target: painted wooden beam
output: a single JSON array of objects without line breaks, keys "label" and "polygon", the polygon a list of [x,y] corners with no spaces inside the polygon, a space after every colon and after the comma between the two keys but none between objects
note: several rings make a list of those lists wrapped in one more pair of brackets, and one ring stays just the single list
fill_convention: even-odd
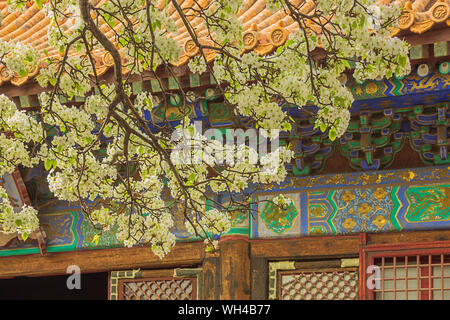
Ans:
[{"label": "painted wooden beam", "polygon": [[424,34],[411,34],[403,36],[397,36],[401,39],[406,40],[409,44],[413,46],[429,44],[436,43],[444,41],[450,41],[450,28],[446,28],[442,29],[429,31]]},{"label": "painted wooden beam", "polygon": [[19,276],[33,276],[56,275],[66,274],[67,267],[71,265],[75,265],[79,266],[82,273],[99,272],[103,272],[115,270],[168,268],[173,267],[192,266],[201,264],[204,256],[204,246],[202,242],[188,242],[184,243],[178,243],[166,257],[162,259],[153,254],[150,247],[117,248],[109,249],[77,251],[56,253],[49,253],[44,257],[38,254],[3,257],[0,258],[0,278],[7,278]]},{"label": "painted wooden beam", "polygon": [[[358,255],[360,244],[358,235],[353,235],[349,236],[332,236],[308,237],[285,239],[250,240],[251,245],[250,250],[250,254],[252,258],[261,258],[277,260],[290,259],[307,259],[323,257],[341,257]],[[411,231],[380,233],[370,233],[366,234],[367,240],[367,245],[374,245],[425,242],[430,242],[450,240],[450,230],[428,230],[424,231]]]},{"label": "painted wooden beam", "polygon": [[404,232],[384,233],[371,233],[367,235],[367,244],[370,245],[396,244],[405,243],[428,242],[445,241],[450,239],[450,230],[426,230],[422,231],[408,231]]},{"label": "painted wooden beam", "polygon": [[353,236],[339,236],[317,237],[307,237],[287,239],[253,240],[251,240],[251,257],[265,257],[269,259],[290,259],[310,257],[310,258],[324,256],[338,256],[342,257],[347,256],[351,256],[357,254],[359,250],[359,238],[358,234]]}]

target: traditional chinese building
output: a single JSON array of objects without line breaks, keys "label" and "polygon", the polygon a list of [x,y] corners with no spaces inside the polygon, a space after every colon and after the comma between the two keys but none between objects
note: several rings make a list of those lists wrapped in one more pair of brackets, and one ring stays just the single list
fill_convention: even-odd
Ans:
[{"label": "traditional chinese building", "polygon": [[[255,196],[260,205],[254,205],[254,215],[245,214],[233,216],[231,232],[221,238],[219,252],[205,253],[203,242],[192,238],[181,223],[176,223],[177,245],[162,261],[147,247],[122,248],[112,231],[96,240],[94,228],[77,207],[56,201],[48,189],[43,168],[26,169],[18,168],[14,174],[3,177],[2,182],[17,207],[26,202],[38,209],[41,228],[33,233],[25,243],[13,235],[0,234],[0,294],[12,285],[27,285],[27,280],[14,277],[42,277],[42,285],[65,274],[69,265],[77,265],[88,282],[82,285],[94,286],[109,299],[412,299],[450,299],[450,107],[450,1],[416,0],[406,2],[398,0],[398,4],[405,8],[394,34],[410,43],[411,73],[403,78],[380,79],[356,83],[350,75],[341,77],[356,99],[351,110],[352,118],[346,133],[334,142],[318,129],[314,129],[314,119],[302,112],[290,112],[296,123],[293,133],[282,136],[284,143],[290,142],[295,151],[295,159],[288,167],[291,176],[282,184],[270,186]],[[193,115],[214,128],[228,128],[235,120],[228,105],[218,100],[214,82],[207,72],[200,76],[190,73],[186,63],[199,52],[194,42],[186,37],[182,58],[173,65],[173,74],[160,71],[166,89],[177,92],[179,82],[198,97],[188,101],[177,99],[162,102],[150,113],[154,122],[164,117],[175,122],[183,116],[179,108],[188,108]],[[262,1],[254,0],[240,14],[245,29],[244,40],[246,50],[267,54],[284,44],[293,27],[292,21],[282,14],[271,15]],[[22,41],[44,50],[48,24],[44,14],[33,4],[22,14],[8,14],[5,1],[1,1],[2,19],[0,34],[1,40]],[[28,110],[39,108],[37,95],[44,90],[34,79],[38,69],[25,78],[12,77],[0,70],[0,92],[10,97],[22,108]],[[161,91],[160,83],[146,73],[133,83],[133,94],[145,90]],[[107,53],[99,57],[97,71],[105,80],[112,79],[112,57]],[[279,193],[292,200],[292,205],[285,210],[274,209],[270,202]],[[304,13],[314,8],[313,0],[305,0]],[[380,279],[370,286],[374,275]]]}]

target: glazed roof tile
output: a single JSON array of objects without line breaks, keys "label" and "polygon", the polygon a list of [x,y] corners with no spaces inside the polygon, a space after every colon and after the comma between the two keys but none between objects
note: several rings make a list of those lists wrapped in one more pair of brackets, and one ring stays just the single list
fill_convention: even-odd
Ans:
[{"label": "glazed roof tile", "polygon": [[[246,50],[253,50],[260,54],[266,54],[272,51],[286,40],[288,34],[297,28],[296,22],[284,12],[271,13],[266,7],[265,0],[244,0],[244,4],[238,13],[238,18],[243,22],[244,42]],[[47,42],[47,34],[50,22],[42,10],[39,10],[34,2],[29,2],[24,12],[14,12],[10,13],[5,0],[0,0],[0,8],[3,18],[0,25],[0,39],[4,41],[21,42],[31,45],[41,52],[47,51],[50,56],[58,56],[59,52],[49,46]],[[446,24],[450,27],[450,0],[379,0],[380,5],[393,3],[405,9],[399,19],[399,28],[394,31],[393,35],[407,32],[421,34],[432,28],[437,24]],[[169,14],[175,21],[178,28],[178,33],[172,36],[184,49],[180,59],[172,64],[176,66],[180,66],[188,62],[189,58],[197,53],[195,46],[186,44],[192,41],[188,32],[172,3],[168,3]],[[110,57],[103,50],[96,50],[91,53],[98,60],[97,73],[102,75],[112,64]],[[195,17],[192,10],[187,9],[188,19],[200,39],[204,38],[207,31],[200,18]],[[37,69],[25,78],[10,77],[1,69],[0,74],[0,84],[9,81],[16,85],[22,85],[39,71]],[[315,8],[314,0],[293,0],[294,5],[300,5],[301,11],[306,14],[313,12]],[[107,24],[103,23],[100,28],[109,39],[113,39],[114,33]],[[189,8],[194,5],[194,0],[178,0],[183,9]],[[61,23],[64,29],[70,29],[74,23],[74,19],[66,19]],[[214,57],[214,53],[205,51],[206,58],[211,61]],[[199,0],[198,5],[206,5],[210,0]],[[105,0],[92,0],[96,5],[101,4]],[[158,5],[161,9],[164,5],[164,0],[160,0]]]}]

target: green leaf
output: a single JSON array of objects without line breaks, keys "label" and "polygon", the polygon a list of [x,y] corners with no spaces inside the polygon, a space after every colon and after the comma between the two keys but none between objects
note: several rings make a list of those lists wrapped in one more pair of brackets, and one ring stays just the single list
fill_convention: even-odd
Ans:
[{"label": "green leaf", "polygon": [[50,159],[46,159],[44,163],[44,167],[46,171],[47,169],[47,171],[51,169],[52,165],[52,160]]},{"label": "green leaf", "polygon": [[344,66],[348,69],[351,69],[350,63],[345,59],[343,61]]},{"label": "green leaf", "polygon": [[111,28],[115,27],[114,26],[114,20],[112,16],[107,13],[106,12],[103,16],[104,19]]},{"label": "green leaf", "polygon": [[42,0],[35,0],[35,2],[38,8],[41,9],[42,7]]},{"label": "green leaf", "polygon": [[23,70],[19,70],[18,75],[22,78],[26,76],[27,76],[28,72],[28,70],[24,69]]},{"label": "green leaf", "polygon": [[388,70],[385,75],[386,79],[390,79],[392,76],[392,71],[390,70]]},{"label": "green leaf", "polygon": [[28,239],[29,234],[27,233],[23,233],[21,236],[24,242],[25,241]]},{"label": "green leaf", "polygon": [[400,56],[399,61],[399,63],[401,67],[405,67],[407,60],[406,56]]},{"label": "green leaf", "polygon": [[365,16],[363,15],[361,15],[360,22],[360,28],[362,28],[364,26],[365,22]]},{"label": "green leaf", "polygon": [[91,243],[95,243],[97,246],[100,238],[99,234],[96,234],[93,238],[91,242]]},{"label": "green leaf", "polygon": [[142,42],[141,41],[137,35],[134,35],[133,37],[135,42],[138,43]]},{"label": "green leaf", "polygon": [[144,100],[147,106],[152,107],[152,103],[150,99],[148,98],[147,98]]},{"label": "green leaf", "polygon": [[166,149],[168,149],[169,148],[167,144],[166,144],[164,140],[161,140],[159,141],[161,146]]},{"label": "green leaf", "polygon": [[196,176],[196,174],[194,173],[190,173],[192,174],[188,177],[188,181],[184,184],[187,186],[192,186],[194,183]]},{"label": "green leaf", "polygon": [[284,123],[283,126],[284,131],[292,131],[292,124],[290,123]]},{"label": "green leaf", "polygon": [[325,123],[322,123],[321,122],[320,127],[321,132],[325,132],[327,127]]},{"label": "green leaf", "polygon": [[335,128],[332,128],[329,132],[329,138],[332,142],[333,141],[335,140],[337,135],[336,132]]}]

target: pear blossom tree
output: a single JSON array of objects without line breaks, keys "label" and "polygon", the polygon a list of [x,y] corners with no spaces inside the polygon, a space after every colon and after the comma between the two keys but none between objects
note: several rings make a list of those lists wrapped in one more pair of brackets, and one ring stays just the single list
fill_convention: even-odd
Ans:
[{"label": "pear blossom tree", "polygon": [[[402,76],[410,72],[407,43],[389,36],[402,10],[395,6],[377,5],[375,0],[316,0],[314,12],[304,13],[302,1],[284,0],[266,0],[266,7],[273,12],[283,11],[295,21],[296,31],[289,34],[287,41],[273,52],[263,56],[244,50],[242,22],[238,18],[238,12],[244,5],[243,0],[226,0],[194,1],[180,5],[176,0],[157,1],[153,0],[35,0],[35,5],[45,12],[51,22],[48,32],[48,43],[52,51],[39,52],[33,47],[20,43],[0,42],[0,62],[10,73],[24,77],[38,65],[42,66],[37,77],[40,86],[49,89],[39,95],[40,109],[34,113],[21,110],[6,96],[0,94],[0,175],[11,173],[16,166],[31,167],[43,165],[46,171],[49,188],[57,199],[78,203],[85,214],[101,232],[115,227],[117,238],[127,246],[147,244],[162,259],[175,244],[173,213],[181,214],[190,233],[205,240],[209,248],[217,247],[217,237],[230,229],[230,214],[233,210],[250,211],[251,193],[266,183],[282,183],[288,175],[283,164],[291,162],[293,152],[283,146],[269,152],[257,161],[257,151],[247,146],[232,146],[209,139],[196,129],[188,115],[176,126],[168,121],[153,123],[144,115],[159,102],[168,101],[174,94],[164,89],[159,69],[176,78],[170,65],[180,57],[182,48],[175,38],[178,31],[174,16],[178,17],[200,52],[188,62],[190,71],[199,74],[209,72],[217,84],[216,89],[238,117],[271,136],[270,130],[292,130],[293,120],[276,101],[280,99],[293,108],[314,105],[318,111],[313,114],[316,126],[333,140],[341,136],[348,126],[353,96],[340,80],[344,72],[352,71],[356,81],[383,77]],[[19,232],[25,238],[38,224],[35,208],[27,207],[14,215],[8,206],[6,192],[0,191],[3,199],[0,226],[2,232]],[[134,97],[131,88],[133,77],[139,77],[145,71],[161,83],[162,92],[145,91]],[[104,84],[96,70],[96,53],[107,51],[114,62],[113,80]],[[9,11],[26,10],[27,0],[8,0]],[[206,31],[198,35],[192,23],[193,18],[200,19]],[[183,101],[192,97],[179,82],[179,95]],[[206,51],[215,53],[214,61],[208,63]],[[281,198],[274,202],[283,207],[287,200]],[[226,195],[227,202],[217,200],[219,194]],[[75,102],[77,95],[85,98],[83,103]],[[217,152],[225,154],[226,161],[217,157]],[[49,135],[50,128],[57,131],[56,135]],[[104,31],[105,23],[108,27],[108,37]],[[178,149],[179,144],[189,148]]]}]

